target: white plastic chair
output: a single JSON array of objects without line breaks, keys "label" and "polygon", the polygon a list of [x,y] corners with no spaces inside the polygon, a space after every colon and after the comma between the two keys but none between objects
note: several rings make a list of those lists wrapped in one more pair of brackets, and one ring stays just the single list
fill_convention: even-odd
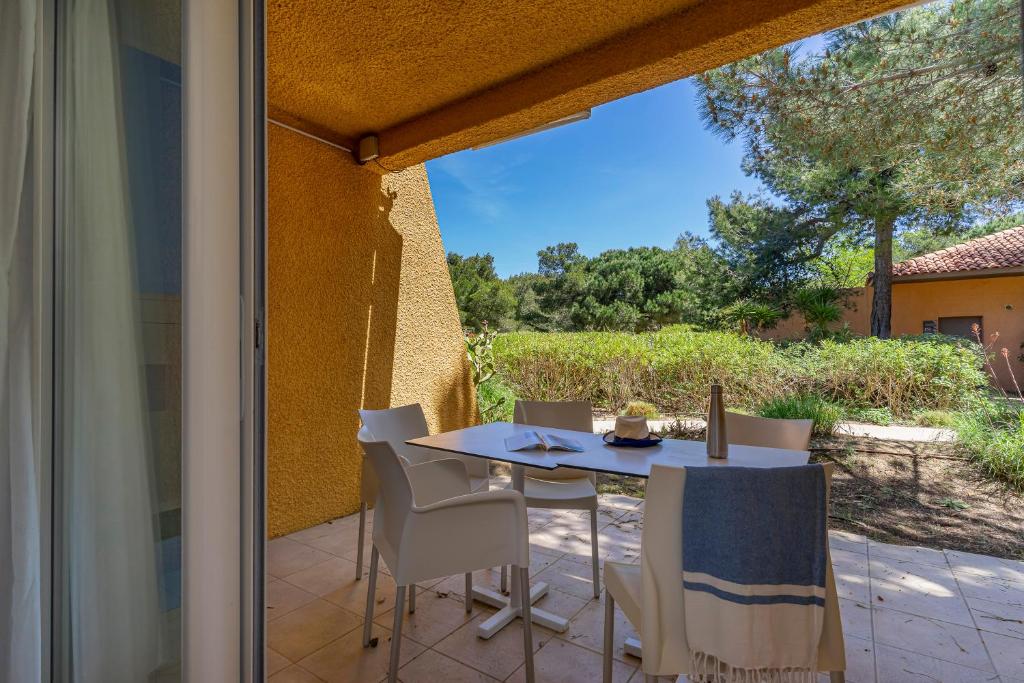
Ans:
[{"label": "white plastic chair", "polygon": [[[617,603],[631,624],[639,630],[642,640],[642,668],[646,681],[653,681],[655,676],[675,676],[688,673],[690,654],[685,628],[682,571],[682,514],[685,469],[653,465],[646,489],[640,565],[605,562],[604,571],[606,594],[604,632],[604,682],[611,680],[614,633],[614,608]],[[829,555],[826,582],[826,599],[823,629],[819,643],[818,670],[830,672],[832,683],[843,683],[845,667],[845,652],[838,598],[831,562]],[[830,481],[832,468],[826,464],[826,481]]]},{"label": "white plastic chair", "polygon": [[[462,463],[454,458],[404,466],[388,441],[360,441],[378,481],[378,494],[373,523],[372,547],[363,638],[363,647],[370,647],[378,561],[382,557],[397,585],[388,677],[389,683],[397,681],[404,605],[407,588],[415,589],[415,583],[465,572],[467,579],[467,612],[471,603],[471,572],[508,563],[514,566],[525,595],[529,595],[529,546],[526,507],[522,495],[515,491],[501,490],[459,495],[460,486],[458,472],[462,472],[461,491],[467,490],[468,482]],[[526,678],[529,683],[534,681],[532,637],[529,600],[525,600],[522,608]]]},{"label": "white plastic chair", "polygon": [[[380,440],[389,442],[395,452],[411,465],[439,459],[441,455],[437,450],[406,444],[407,440],[430,435],[421,405],[417,403],[395,408],[375,410],[360,410],[359,414],[364,428],[369,431],[369,440]],[[366,467],[366,459],[364,454],[361,493],[356,575],[357,580],[362,578],[367,508],[375,504],[377,483],[370,469]],[[445,459],[455,459],[461,461],[469,475],[470,492],[489,490],[489,469],[487,460],[446,453]]]},{"label": "white plastic chair", "polygon": [[726,411],[725,418],[727,440],[729,444],[769,447],[793,450],[808,450],[814,421],[805,419],[779,419],[745,415]]},{"label": "white plastic chair", "polygon": [[[524,478],[524,494],[528,508],[583,510],[590,512],[593,579],[593,593],[595,598],[600,596],[600,567],[598,555],[597,508],[596,473],[570,468],[558,468],[552,470],[524,467],[522,474]],[[514,423],[534,426],[574,430],[593,433],[592,405],[588,402],[550,402],[517,400],[514,409]],[[501,589],[506,591],[506,570],[502,566]]]}]

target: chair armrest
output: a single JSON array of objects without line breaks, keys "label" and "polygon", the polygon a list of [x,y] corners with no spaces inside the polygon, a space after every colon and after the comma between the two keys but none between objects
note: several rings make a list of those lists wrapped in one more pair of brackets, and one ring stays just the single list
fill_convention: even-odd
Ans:
[{"label": "chair armrest", "polygon": [[[519,492],[495,490],[451,498],[423,506],[413,506],[402,537],[402,548],[399,554],[401,566],[395,574],[408,582],[419,581],[508,564],[529,566],[529,544],[525,500]],[[407,557],[409,564],[403,564]]]},{"label": "chair armrest", "polygon": [[471,492],[470,480],[464,464],[453,457],[407,466],[406,472],[412,488],[415,505],[420,506],[428,505],[447,499],[466,495]]}]

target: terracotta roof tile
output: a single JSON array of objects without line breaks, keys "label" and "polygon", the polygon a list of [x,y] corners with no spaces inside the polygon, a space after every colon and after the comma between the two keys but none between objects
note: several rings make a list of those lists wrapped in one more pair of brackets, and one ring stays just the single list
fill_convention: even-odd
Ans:
[{"label": "terracotta roof tile", "polygon": [[902,276],[951,273],[970,271],[1024,267],[1024,226],[1019,226],[934,252],[903,261],[893,265],[893,276]]}]

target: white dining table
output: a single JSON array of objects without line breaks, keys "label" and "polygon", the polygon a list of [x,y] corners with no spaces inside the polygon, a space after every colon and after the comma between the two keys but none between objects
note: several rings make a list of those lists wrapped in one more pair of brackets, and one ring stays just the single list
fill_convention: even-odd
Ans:
[{"label": "white dining table", "polygon": [[[707,457],[705,442],[665,439],[659,445],[647,448],[614,447],[604,442],[601,434],[502,422],[495,422],[409,440],[409,444],[462,455],[509,463],[512,467],[512,487],[522,493],[524,489],[523,467],[553,470],[561,466],[601,473],[648,478],[653,465],[684,467],[787,467],[807,464],[810,452],[753,446],[730,445],[727,459],[716,459]],[[508,597],[489,588],[473,586],[474,599],[497,608],[498,612],[479,624],[477,634],[482,638],[488,638],[522,615],[522,598],[518,581],[512,581]],[[583,446],[583,452],[549,451],[538,450],[508,451],[505,447],[505,438],[528,431],[552,434],[575,440]],[[562,633],[568,629],[568,619],[541,609],[531,608],[531,621]],[[547,593],[548,586],[541,582],[531,586],[529,599],[531,605]],[[639,643],[631,642],[627,650],[639,657]]]}]

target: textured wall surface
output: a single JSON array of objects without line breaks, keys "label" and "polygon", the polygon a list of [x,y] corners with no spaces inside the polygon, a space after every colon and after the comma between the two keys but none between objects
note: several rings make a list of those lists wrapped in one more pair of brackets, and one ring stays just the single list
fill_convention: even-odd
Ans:
[{"label": "textured wall surface", "polygon": [[400,168],[525,130],[800,38],[896,9],[908,0],[649,0],[641,3],[612,0],[560,0],[556,2],[514,2],[503,0],[424,3],[418,0],[391,0],[386,3],[355,3],[330,0],[268,0],[267,11],[268,99],[272,117],[348,145],[367,133],[379,133],[384,169]]},{"label": "textured wall surface", "polygon": [[355,438],[359,423],[357,409],[422,402],[432,430],[459,428],[473,422],[475,407],[459,323],[425,170],[421,165],[383,177],[354,164],[348,154],[273,125],[269,127],[268,236],[268,532],[274,537],[354,511],[358,505],[361,457]]},{"label": "textured wall surface", "polygon": [[[1024,351],[1021,345],[1024,341],[1024,276],[906,282],[893,283],[892,330],[893,336],[922,333],[923,321],[930,320],[938,322],[940,317],[979,316],[983,318],[983,330],[988,342],[992,334],[998,332],[1000,336],[993,346],[995,352],[1004,347],[1010,352],[1010,361],[1019,380],[1024,379],[1024,365],[1015,358]],[[1004,359],[998,355],[993,361],[999,383],[1006,389],[1013,389],[1009,370]]]}]

